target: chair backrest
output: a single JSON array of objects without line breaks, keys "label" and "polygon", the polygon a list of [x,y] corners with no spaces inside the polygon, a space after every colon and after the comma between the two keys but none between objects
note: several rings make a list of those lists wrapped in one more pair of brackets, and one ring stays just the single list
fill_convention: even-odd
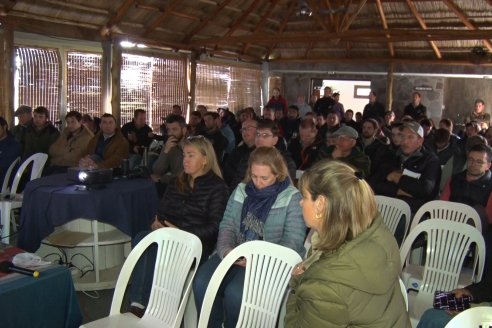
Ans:
[{"label": "chair backrest", "polygon": [[117,281],[109,315],[119,314],[126,288],[134,267],[142,254],[151,244],[156,243],[158,247],[150,298],[146,311],[141,320],[155,323],[159,322],[159,327],[180,327],[184,312],[191,289],[191,283],[196,273],[202,252],[202,244],[198,237],[190,233],[174,228],[161,228],[152,232],[140,241],[130,253],[123,266]]},{"label": "chair backrest", "polygon": [[417,306],[417,310],[411,312],[416,313],[421,313],[426,309],[432,307],[434,292],[438,290],[443,291],[449,291],[457,288],[461,270],[466,256],[472,244],[476,244],[476,251],[478,254],[475,258],[473,272],[477,271],[477,282],[481,279],[484,267],[485,255],[485,243],[483,237],[479,231],[472,226],[465,223],[453,222],[447,222],[444,226],[441,219],[430,219],[424,221],[411,230],[408,236],[405,240],[401,248],[400,253],[401,262],[403,267],[410,252],[413,243],[421,233],[426,233],[426,254],[422,280],[416,299],[413,306]]},{"label": "chair backrest", "polygon": [[392,233],[394,235],[399,224],[401,219],[404,219],[405,225],[404,236],[406,236],[408,229],[409,224],[411,217],[411,210],[408,204],[404,201],[400,199],[385,196],[377,195],[375,197],[378,209],[382,217],[385,224]]},{"label": "chair backrest", "polygon": [[399,278],[399,282],[401,291],[404,298],[405,303],[407,312],[408,312],[408,296],[406,288],[404,283],[401,278]]},{"label": "chair backrest", "polygon": [[31,169],[31,173],[29,181],[39,178],[41,176],[43,168],[48,158],[48,155],[44,153],[35,153],[26,159],[20,166],[17,171],[13,181],[11,189],[11,193],[17,193],[18,186],[22,176],[23,176],[24,172],[28,166],[32,162],[33,164]]},{"label": "chair backrest", "polygon": [[481,232],[482,230],[480,217],[475,209],[468,205],[461,203],[447,201],[435,200],[426,203],[420,207],[413,219],[411,226],[410,231],[416,227],[425,215],[427,213],[429,213],[429,219],[440,219],[459,222],[463,223],[467,223],[471,220],[476,229],[477,229]]},{"label": "chair backrest", "polygon": [[237,259],[243,256],[246,260],[245,279],[239,318],[236,327],[259,327],[266,328],[275,327],[282,301],[286,294],[286,289],[294,266],[302,261],[300,255],[291,249],[275,244],[263,241],[251,241],[242,244],[233,249],[221,262],[212,276],[205,294],[198,325],[199,328],[207,327],[213,303],[220,285],[227,272]]},{"label": "chair backrest", "polygon": [[474,307],[466,310],[460,313],[453,318],[445,327],[446,328],[492,328],[492,307],[488,306],[482,306],[480,307]]},{"label": "chair backrest", "polygon": [[19,163],[20,159],[20,157],[17,157],[11,164],[7,170],[5,174],[4,179],[2,186],[1,193],[6,193],[10,191],[9,184],[12,172],[15,166]]}]

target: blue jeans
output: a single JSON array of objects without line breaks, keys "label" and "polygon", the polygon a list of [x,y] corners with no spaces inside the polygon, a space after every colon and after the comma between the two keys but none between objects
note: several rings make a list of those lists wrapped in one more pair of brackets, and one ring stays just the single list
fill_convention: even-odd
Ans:
[{"label": "blue jeans", "polygon": [[[217,292],[212,309],[208,324],[208,328],[221,328],[224,321],[224,328],[234,328],[238,320],[241,304],[244,282],[245,268],[234,265],[226,274]],[[214,255],[198,269],[197,273],[193,282],[193,290],[198,313],[200,313],[204,298],[205,293],[209,282],[215,270],[221,261],[219,255]]]},{"label": "blue jeans", "polygon": [[[151,244],[147,250],[143,253],[137,262],[132,274],[130,292],[130,302],[135,302],[147,307],[150,296],[157,253],[157,244]],[[132,241],[132,249],[145,237],[152,231],[142,231],[136,235],[136,236]]]},{"label": "blue jeans", "polygon": [[417,328],[444,328],[446,325],[453,317],[444,310],[430,309],[425,311],[420,320]]}]

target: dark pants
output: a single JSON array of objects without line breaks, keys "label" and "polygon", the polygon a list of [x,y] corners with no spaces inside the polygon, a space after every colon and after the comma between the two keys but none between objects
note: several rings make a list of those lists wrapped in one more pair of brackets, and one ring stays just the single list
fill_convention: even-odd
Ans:
[{"label": "dark pants", "polygon": [[[234,265],[226,274],[217,292],[208,324],[208,328],[221,328],[224,321],[224,328],[235,328],[238,320],[241,304],[244,283],[245,269],[240,266]],[[219,255],[214,255],[198,269],[197,273],[193,282],[193,289],[198,313],[200,313],[207,287],[212,276],[221,261]]]}]

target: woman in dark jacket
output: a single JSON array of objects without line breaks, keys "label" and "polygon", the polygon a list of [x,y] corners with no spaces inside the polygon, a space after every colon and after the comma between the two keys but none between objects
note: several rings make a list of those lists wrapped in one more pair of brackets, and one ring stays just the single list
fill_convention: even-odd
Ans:
[{"label": "woman in dark jacket", "polygon": [[[151,228],[153,230],[166,227],[175,227],[194,234],[200,238],[203,247],[202,260],[207,259],[213,250],[217,240],[218,224],[224,213],[228,197],[228,188],[222,178],[221,172],[211,142],[202,136],[189,137],[185,142],[183,149],[183,173],[171,181],[161,201],[159,209]],[[150,296],[156,253],[156,248],[148,250],[140,259],[133,274],[130,297],[131,305],[130,311],[140,317],[144,314],[146,305]],[[133,242],[134,246],[150,232],[148,231],[139,234]]]}]

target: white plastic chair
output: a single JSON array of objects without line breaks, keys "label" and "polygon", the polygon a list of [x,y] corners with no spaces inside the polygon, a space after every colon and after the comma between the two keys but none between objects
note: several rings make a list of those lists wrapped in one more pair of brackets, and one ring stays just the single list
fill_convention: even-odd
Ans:
[{"label": "white plastic chair", "polygon": [[[9,243],[11,215],[11,211],[16,208],[20,208],[22,205],[22,194],[17,193],[19,183],[26,169],[31,162],[33,163],[31,170],[30,181],[38,178],[41,176],[43,168],[48,158],[48,155],[43,153],[36,153],[27,158],[20,166],[17,171],[10,189],[10,193],[2,194],[0,202],[0,221],[2,225],[1,238],[4,243]],[[12,219],[12,227],[15,232],[16,230],[16,223]]]},{"label": "white plastic chair", "polygon": [[403,237],[406,236],[411,218],[411,210],[408,204],[404,201],[400,199],[385,196],[377,195],[375,197],[378,209],[382,217],[385,224],[392,233],[394,235],[399,224],[402,218],[405,220],[405,227]]},{"label": "white plastic chair", "polygon": [[455,316],[445,327],[446,328],[492,328],[492,307],[488,306],[480,306],[471,308],[464,311]]},{"label": "white plastic chair", "polygon": [[[137,325],[141,327],[154,327],[165,328],[170,327],[179,328],[191,289],[191,283],[198,267],[202,251],[202,246],[199,238],[192,234],[175,228],[162,228],[152,232],[140,241],[130,253],[123,266],[116,285],[109,316],[82,326],[86,328],[105,327],[133,327]],[[152,243],[156,243],[158,247],[150,298],[144,315],[141,319],[130,313],[120,313],[121,306],[127,285],[133,269],[141,255]]]},{"label": "white plastic chair", "polygon": [[479,216],[475,209],[468,205],[462,203],[450,202],[451,201],[433,200],[435,201],[430,201],[421,206],[413,218],[410,231],[414,229],[419,224],[426,213],[429,213],[431,219],[440,219],[465,223],[467,223],[471,220],[476,229],[477,229],[481,232],[482,230],[480,217]]},{"label": "white plastic chair", "polygon": [[404,283],[400,277],[399,279],[399,283],[402,294],[404,298],[405,303],[407,312],[408,312],[408,296],[405,284]]},{"label": "white plastic chair", "polygon": [[[410,252],[412,244],[420,234],[425,233],[427,237],[426,257],[422,272],[412,270],[411,265],[407,265],[402,271],[402,278],[406,286],[418,290],[417,294],[409,292],[410,315],[413,327],[425,310],[432,307],[434,292],[438,290],[447,291],[457,288],[461,270],[466,256],[472,244],[476,245],[477,256],[473,267],[473,272],[477,271],[477,279],[480,280],[484,269],[485,253],[485,245],[484,240],[480,232],[468,224],[450,221],[443,225],[440,219],[430,219],[421,223],[411,231],[401,247],[400,254],[401,262],[403,267]],[[412,287],[412,280],[417,285]],[[473,282],[468,280],[468,284]]]},{"label": "white plastic chair", "polygon": [[278,320],[284,320],[278,316],[283,299],[286,295],[286,291],[293,267],[302,261],[300,255],[291,249],[275,244],[263,241],[251,241],[242,244],[233,249],[221,262],[212,276],[205,294],[197,328],[203,328],[207,327],[213,303],[222,280],[230,268],[238,258],[242,257],[246,258],[246,266],[244,286],[241,307],[238,321],[236,327],[253,327],[274,328]]},{"label": "white plastic chair", "polygon": [[20,157],[17,157],[11,164],[7,170],[5,174],[4,180],[2,186],[1,193],[4,194],[10,192],[10,189],[9,184],[12,172],[15,166],[19,163],[20,159]]}]

